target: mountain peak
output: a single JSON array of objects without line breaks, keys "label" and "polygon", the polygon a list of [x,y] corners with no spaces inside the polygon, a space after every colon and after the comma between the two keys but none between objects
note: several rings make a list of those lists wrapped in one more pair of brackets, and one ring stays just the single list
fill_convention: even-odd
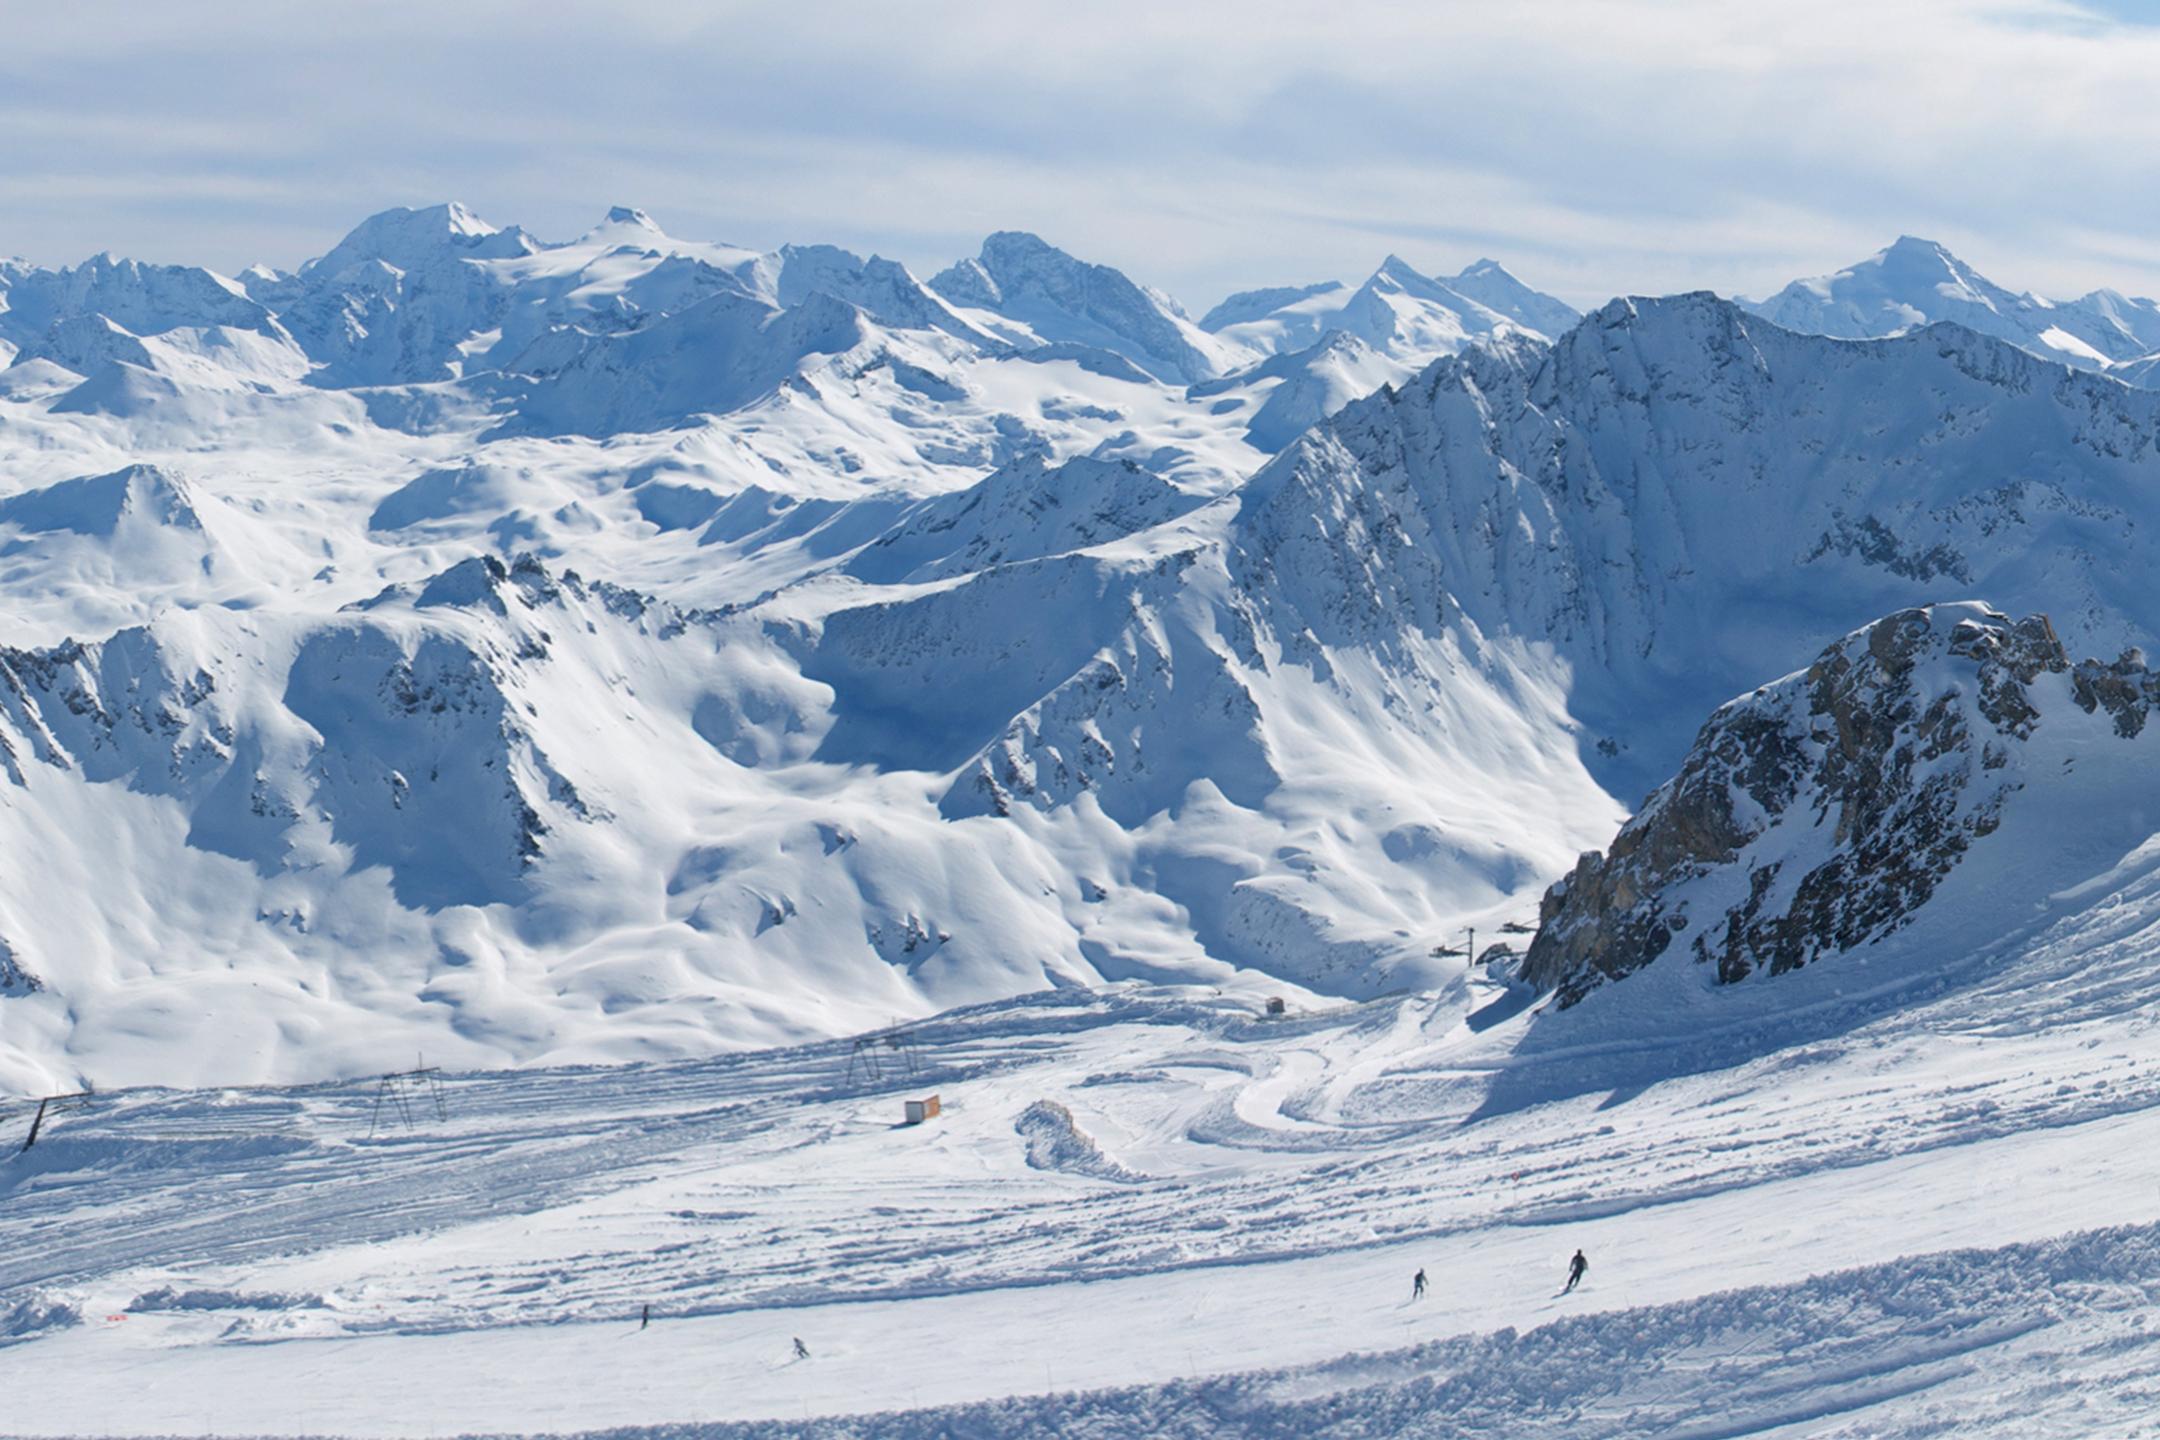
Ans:
[{"label": "mountain peak", "polygon": [[459,202],[449,202],[421,208],[394,207],[366,218],[328,253],[302,267],[302,273],[336,274],[353,266],[377,259],[407,271],[447,252],[464,258],[494,258],[530,252],[533,246],[521,230],[496,228]]},{"label": "mountain peak", "polygon": [[1375,277],[1385,276],[1397,281],[1423,282],[1427,277],[1399,256],[1391,252],[1381,262],[1374,272]]},{"label": "mountain peak", "polygon": [[2160,350],[2160,306],[2098,290],[2071,302],[2005,289],[1988,279],[1938,241],[1907,234],[1865,260],[1824,275],[1796,280],[1768,299],[1747,307],[1785,328],[1846,338],[1881,338],[1947,320],[2006,341],[2042,358],[2090,370],[2120,368]]},{"label": "mountain peak", "polygon": [[481,218],[462,203],[454,201],[412,212],[433,221],[439,216],[441,222],[453,235],[483,236],[496,233],[500,229]]},{"label": "mountain peak", "polygon": [[1952,255],[1947,247],[1936,241],[1911,235],[1901,235],[1881,253],[1885,255],[1898,254],[1902,255],[1927,254],[1947,256]]},{"label": "mountain peak", "polygon": [[645,211],[637,207],[613,206],[607,213],[602,224],[612,226],[630,226],[659,233],[660,228]]},{"label": "mountain peak", "polygon": [[1022,230],[999,230],[986,237],[981,248],[985,253],[993,250],[1012,251],[1048,251],[1057,249],[1036,233]]}]

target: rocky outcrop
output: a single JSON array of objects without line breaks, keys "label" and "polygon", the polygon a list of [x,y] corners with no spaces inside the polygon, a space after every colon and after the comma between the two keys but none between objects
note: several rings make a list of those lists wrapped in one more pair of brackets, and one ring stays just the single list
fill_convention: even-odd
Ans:
[{"label": "rocky outcrop", "polygon": [[1677,776],[1654,793],[1605,854],[1588,854],[1542,901],[1542,927],[1522,966],[1525,978],[1570,1005],[1601,984],[1626,977],[1673,950],[1714,969],[1720,983],[1785,972],[1882,937],[1906,925],[1971,847],[1997,829],[2006,801],[2025,784],[2022,749],[2043,722],[2039,677],[2065,675],[2073,701],[2087,713],[2107,711],[2119,736],[2137,735],[2160,694],[2160,681],[2133,651],[2112,664],[2072,664],[2046,616],[2017,621],[1970,603],[1896,612],[1830,647],[1807,669],[1724,706],[1705,725]]},{"label": "rocky outcrop", "polygon": [[0,937],[0,997],[21,997],[42,991],[44,987],[38,977],[23,966],[12,946],[4,937]]}]

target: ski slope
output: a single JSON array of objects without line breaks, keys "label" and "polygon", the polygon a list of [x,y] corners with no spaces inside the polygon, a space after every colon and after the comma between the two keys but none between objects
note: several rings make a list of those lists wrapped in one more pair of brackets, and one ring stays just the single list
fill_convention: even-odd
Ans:
[{"label": "ski slope", "polygon": [[[1257,993],[1128,986],[1027,996],[906,1027],[906,1048],[838,1042],[684,1064],[451,1075],[405,1117],[373,1081],[296,1089],[115,1092],[53,1119],[34,1150],[0,1164],[0,1299],[8,1433],[414,1435],[742,1424],[745,1434],[1915,1435],[2140,1433],[2155,1420],[2148,1308],[2160,1271],[2150,1163],[2160,1121],[2149,947],[2160,916],[2160,856],[2142,855],[2053,905],[1963,967],[1887,940],[1862,993],[1826,964],[1744,991],[1686,1047],[1627,1033],[1609,997],[1542,1019],[1497,980],[1267,1018]],[[946,1112],[920,1128],[899,1125],[902,1098],[939,1093]],[[1562,1262],[1579,1245],[1593,1261],[1583,1290],[1557,1294]],[[1408,1301],[1418,1267],[1434,1290]]]}]

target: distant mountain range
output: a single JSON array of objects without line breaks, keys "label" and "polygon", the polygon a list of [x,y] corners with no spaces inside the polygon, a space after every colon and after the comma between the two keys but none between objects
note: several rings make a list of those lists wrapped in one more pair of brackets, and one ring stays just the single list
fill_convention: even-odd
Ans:
[{"label": "distant mountain range", "polygon": [[[1885,615],[1972,598],[2051,618],[2070,665],[2160,638],[2149,536],[2160,532],[2160,403],[2153,305],[2101,293],[2063,305],[2008,294],[1921,241],[1751,306],[1702,294],[1614,301],[1583,317],[1486,260],[1434,278],[1391,256],[1360,284],[1303,284],[1232,295],[1196,321],[1161,292],[1014,231],[924,282],[900,263],[815,244],[764,252],[674,238],[628,207],[561,244],[446,206],[378,214],[298,271],[212,272],[101,257],[64,270],[0,264],[0,845],[0,1088],[310,1076],[435,1057],[461,1065],[676,1054],[825,1034],[1031,989],[1144,977],[1357,997],[1414,984],[1467,1004],[1458,936],[1531,921],[1545,892],[1684,762],[1701,718]],[[1618,1005],[1571,953],[1546,979]],[[1574,933],[1618,933],[1605,905]]]},{"label": "distant mountain range", "polygon": [[1748,308],[1785,328],[1843,338],[1884,338],[1940,322],[1952,322],[2075,366],[2114,373],[2132,383],[2149,383],[2160,352],[2160,303],[2099,289],[2073,301],[2051,301],[2028,293],[2015,295],[1985,278],[1937,243],[1905,236],[1864,262],[1831,275],[1794,282],[1773,296]]}]

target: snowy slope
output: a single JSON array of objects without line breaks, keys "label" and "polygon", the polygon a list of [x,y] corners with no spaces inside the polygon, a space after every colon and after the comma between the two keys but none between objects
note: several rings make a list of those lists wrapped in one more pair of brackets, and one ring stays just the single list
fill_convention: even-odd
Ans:
[{"label": "snowy slope", "polygon": [[[10,1428],[29,1434],[576,1432],[619,1426],[761,1424],[749,1433],[1244,1433],[1657,1435],[2130,1434],[2151,1420],[2148,1297],[2158,1283],[2146,1166],[2155,1120],[2148,964],[2156,875],[2149,855],[2040,914],[1978,964],[1901,994],[1835,997],[1816,967],[1779,978],[1805,1007],[1694,1016],[1699,1074],[1675,1074],[1672,1046],[1632,1046],[1587,1003],[1550,1019],[1529,1014],[1495,983],[1468,981],[1474,1024],[1438,995],[1395,997],[1276,1020],[1206,991],[1069,992],[944,1017],[865,1057],[847,1042],[687,1065],[446,1077],[440,1108],[426,1087],[118,1093],[53,1118],[37,1149],[0,1165],[0,1313],[10,1314]],[[897,1127],[901,1097],[941,1093],[938,1123]],[[1561,1263],[1579,1246],[1593,1261],[1585,1288],[1558,1295]],[[1062,1139],[1046,1147],[1040,1117],[1063,1111]],[[1408,1276],[1423,1267],[1434,1291],[1411,1304]]]},{"label": "snowy slope", "polygon": [[[2147,393],[2045,363],[2005,343],[1946,326],[1867,345],[1792,334],[1706,294],[1610,303],[1551,347],[1508,356],[1480,348],[1438,363],[1405,385],[1356,404],[1291,447],[1247,488],[1250,496],[1289,486],[1310,506],[1355,508],[1371,526],[1399,529],[1429,577],[1404,569],[1385,583],[1451,603],[1484,634],[1538,635],[1576,665],[1570,711],[1609,746],[1596,763],[1621,793],[1640,793],[1669,774],[1698,718],[1733,693],[1806,662],[1825,640],[1892,610],[1954,594],[1981,595],[2017,611],[2046,610],[2074,650],[2111,655],[2160,633],[2160,612],[2139,580],[2160,452],[2160,405]],[[1345,564],[1316,554],[1313,575]]]}]

